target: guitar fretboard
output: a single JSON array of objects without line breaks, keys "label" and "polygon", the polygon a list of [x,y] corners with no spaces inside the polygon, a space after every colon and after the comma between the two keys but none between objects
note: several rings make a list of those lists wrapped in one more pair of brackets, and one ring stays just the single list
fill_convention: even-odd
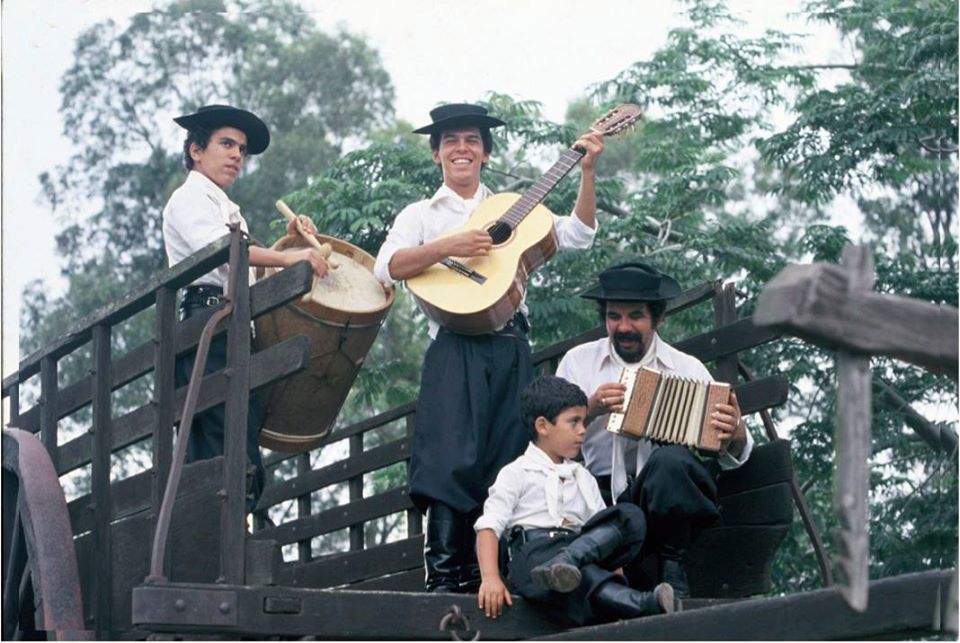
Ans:
[{"label": "guitar fretboard", "polygon": [[499,219],[499,221],[514,228],[536,207],[559,182],[583,157],[584,153],[572,148],[567,150],[555,164],[528,189],[524,192],[520,199],[513,204]]}]

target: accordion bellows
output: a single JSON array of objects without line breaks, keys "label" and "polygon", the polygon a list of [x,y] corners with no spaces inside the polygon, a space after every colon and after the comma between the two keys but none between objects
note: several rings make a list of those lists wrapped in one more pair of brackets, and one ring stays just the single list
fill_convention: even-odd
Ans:
[{"label": "accordion bellows", "polygon": [[730,385],[722,382],[703,382],[677,376],[667,375],[653,369],[645,367],[638,369],[623,369],[619,382],[626,385],[624,412],[609,414],[606,429],[615,434],[687,446],[712,454],[718,454],[723,447],[716,431],[711,425],[710,416],[717,403],[727,403],[730,395]]}]

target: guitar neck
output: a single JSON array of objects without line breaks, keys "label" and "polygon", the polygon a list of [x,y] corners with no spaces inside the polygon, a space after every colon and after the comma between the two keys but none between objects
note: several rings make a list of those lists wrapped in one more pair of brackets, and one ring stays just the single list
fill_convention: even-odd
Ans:
[{"label": "guitar neck", "polygon": [[584,153],[572,148],[567,150],[555,164],[542,176],[537,180],[535,184],[525,191],[519,200],[515,202],[499,220],[513,228],[537,206],[547,195],[580,161],[583,157]]}]

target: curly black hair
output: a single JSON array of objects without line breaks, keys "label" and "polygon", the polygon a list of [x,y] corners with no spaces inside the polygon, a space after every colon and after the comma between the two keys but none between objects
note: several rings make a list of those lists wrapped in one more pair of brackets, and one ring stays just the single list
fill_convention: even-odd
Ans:
[{"label": "curly black hair", "polygon": [[569,408],[576,406],[587,406],[588,397],[580,387],[562,378],[553,376],[541,376],[532,381],[523,391],[521,397],[521,418],[531,440],[535,440],[537,436],[535,425],[537,418],[544,417],[551,423],[555,423],[558,415]]}]

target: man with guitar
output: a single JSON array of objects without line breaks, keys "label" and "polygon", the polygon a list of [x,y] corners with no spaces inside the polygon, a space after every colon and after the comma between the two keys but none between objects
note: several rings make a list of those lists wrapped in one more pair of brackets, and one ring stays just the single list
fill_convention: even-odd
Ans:
[{"label": "man with guitar", "polygon": [[[519,395],[533,375],[524,304],[514,316],[493,331],[466,335],[441,326],[431,318],[429,333],[433,340],[425,356],[411,452],[410,493],[415,505],[427,515],[425,542],[426,591],[475,591],[479,584],[473,524],[479,516],[489,487],[502,467],[524,452],[527,440],[520,418]],[[493,237],[483,228],[450,233],[467,222],[474,210],[493,193],[481,183],[481,171],[493,151],[490,129],[506,123],[489,115],[484,107],[468,104],[448,104],[430,111],[432,123],[414,132],[429,135],[433,160],[442,170],[443,184],[431,198],[411,204],[399,213],[379,253],[373,272],[386,285],[416,277],[439,262],[455,258],[457,262],[491,256],[497,249]],[[573,146],[582,160],[581,182],[573,216],[553,218],[553,228],[559,248],[590,248],[596,231],[595,165],[603,149],[602,134],[595,132],[581,137]]]},{"label": "man with guitar", "polygon": [[624,412],[626,386],[618,380],[623,369],[644,367],[698,381],[713,380],[705,366],[697,359],[674,348],[661,339],[656,331],[664,315],[667,302],[682,293],[678,282],[645,263],[629,262],[610,267],[599,274],[599,282],[580,296],[595,300],[608,336],[571,349],[559,363],[556,375],[580,386],[589,396],[586,417],[587,431],[582,450],[585,466],[597,479],[605,501],[630,502],[640,506],[646,516],[647,534],[639,559],[652,552],[658,555],[659,581],[668,582],[680,599],[690,593],[683,568],[685,552],[701,529],[719,518],[715,477],[719,470],[739,467],[748,459],[754,443],[742,420],[735,394],[731,394],[729,402],[710,409],[713,426],[726,447],[716,459],[704,463],[687,447],[674,444],[660,445],[644,438],[638,441],[605,431],[609,414]]}]

